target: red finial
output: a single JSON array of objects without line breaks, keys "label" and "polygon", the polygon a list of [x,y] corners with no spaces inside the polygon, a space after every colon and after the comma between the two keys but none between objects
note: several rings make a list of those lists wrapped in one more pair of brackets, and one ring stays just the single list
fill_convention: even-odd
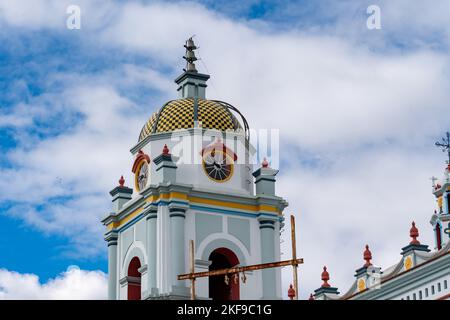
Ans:
[{"label": "red finial", "polygon": [[269,164],[266,158],[264,157],[263,161],[262,162],[262,166],[263,168],[267,168],[269,165]]},{"label": "red finial", "polygon": [[412,225],[412,226],[410,230],[410,237],[412,238],[412,242],[411,240],[410,244],[415,245],[420,245],[420,243],[417,239],[418,235],[419,237],[419,232],[417,226],[416,228],[415,223],[413,220]]},{"label": "red finial", "polygon": [[310,296],[308,300],[315,300],[314,296],[312,295],[314,294],[310,294]]},{"label": "red finial", "polygon": [[123,178],[123,174],[119,180],[119,183],[120,187],[123,187],[125,182],[125,179]]},{"label": "red finial", "polygon": [[163,151],[162,151],[164,155],[168,155],[169,153],[169,149],[166,144],[165,144],[163,148]]},{"label": "red finial", "polygon": [[364,267],[368,267],[372,265],[370,260],[372,259],[372,254],[370,250],[369,251],[369,246],[367,245],[364,247],[366,248],[364,252],[363,257],[366,262],[364,265]]},{"label": "red finial", "polygon": [[288,290],[288,297],[291,299],[289,300],[293,300],[296,294],[292,284],[290,284],[290,286]]},{"label": "red finial", "polygon": [[321,275],[321,279],[323,280],[323,285],[322,283],[321,287],[326,288],[330,287],[330,284],[328,284],[328,280],[330,279],[329,274],[327,271],[327,267],[325,265],[323,268],[323,271]]}]

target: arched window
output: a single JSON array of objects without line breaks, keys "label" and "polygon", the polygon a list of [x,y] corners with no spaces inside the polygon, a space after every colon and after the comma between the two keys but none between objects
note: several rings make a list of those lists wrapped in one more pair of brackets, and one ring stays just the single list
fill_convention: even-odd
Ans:
[{"label": "arched window", "polygon": [[139,271],[138,271],[141,266],[141,265],[140,261],[138,257],[134,257],[130,262],[128,269],[128,300],[141,300],[141,275]]},{"label": "arched window", "polygon": [[441,228],[439,223],[437,223],[436,226],[435,230],[436,232],[436,238],[437,248],[439,251],[442,247],[441,232]]},{"label": "arched window", "polygon": [[[209,277],[209,297],[214,300],[239,300],[239,276],[230,275],[228,281],[225,281],[225,276],[215,276]],[[209,257],[211,264],[209,267],[209,271],[223,269],[233,267],[239,264],[239,260],[232,250],[225,248],[218,248],[211,253]]]}]

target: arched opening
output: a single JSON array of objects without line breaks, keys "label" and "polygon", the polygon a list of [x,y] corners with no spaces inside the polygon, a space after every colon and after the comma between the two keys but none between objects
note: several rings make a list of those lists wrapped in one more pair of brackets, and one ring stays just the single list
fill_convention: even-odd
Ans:
[{"label": "arched opening", "polygon": [[141,265],[140,261],[138,257],[134,257],[130,262],[128,269],[128,300],[141,300],[141,275],[139,271],[138,271],[141,266]]},{"label": "arched opening", "polygon": [[436,226],[435,230],[436,234],[436,238],[437,248],[439,251],[442,247],[441,232],[441,228],[439,223],[437,223]]},{"label": "arched opening", "polygon": [[[221,275],[222,276],[213,276],[209,277],[209,298],[216,300],[239,300],[239,275],[236,277],[230,275],[228,281],[226,281],[225,276]],[[239,260],[232,250],[225,248],[218,248],[211,253],[209,257],[211,264],[209,267],[209,271],[233,267],[239,264]]]}]

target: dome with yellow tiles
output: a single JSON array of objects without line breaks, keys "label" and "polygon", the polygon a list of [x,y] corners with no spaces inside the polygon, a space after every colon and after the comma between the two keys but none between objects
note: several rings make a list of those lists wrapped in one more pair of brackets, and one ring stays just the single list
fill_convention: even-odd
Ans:
[{"label": "dome with yellow tiles", "polygon": [[152,114],[150,118],[143,127],[139,137],[139,142],[148,136],[157,133],[169,132],[181,129],[188,129],[196,127],[204,129],[214,129],[222,131],[242,131],[243,129],[240,123],[236,117],[232,112],[237,112],[242,118],[246,127],[246,122],[238,110],[227,103],[213,100],[199,99],[196,101],[192,98],[184,98],[167,102],[160,110]]},{"label": "dome with yellow tiles", "polygon": [[[169,101],[156,112],[152,114],[150,118],[143,127],[139,137],[139,141],[143,140],[147,137],[157,133],[171,132],[176,130],[196,128],[209,129],[214,129],[222,131],[243,131],[247,139],[249,139],[249,129],[247,121],[239,111],[233,106],[225,102],[216,100],[207,100],[205,96],[206,82],[211,76],[197,72],[194,62],[197,60],[194,51],[196,47],[191,37],[186,43],[186,55],[183,57],[186,61],[186,67],[183,74],[176,78],[175,82],[178,86],[179,99]],[[235,115],[239,115],[242,121],[242,125],[237,119]]]}]

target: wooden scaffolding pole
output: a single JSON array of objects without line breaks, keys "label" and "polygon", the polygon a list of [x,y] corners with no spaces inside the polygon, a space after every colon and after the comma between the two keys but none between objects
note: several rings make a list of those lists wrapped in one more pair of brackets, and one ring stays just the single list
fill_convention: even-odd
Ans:
[{"label": "wooden scaffolding pole", "polygon": [[302,264],[304,259],[297,259],[295,260],[290,260],[253,265],[248,266],[236,267],[224,269],[209,271],[195,273],[191,273],[178,275],[178,280],[190,280],[203,277],[217,276],[222,275],[232,274],[244,272],[271,268]]},{"label": "wooden scaffolding pole", "polygon": [[[297,259],[296,248],[296,242],[295,223],[295,219],[294,215],[290,215],[291,225],[291,233],[292,253],[292,260],[296,260]],[[295,294],[294,299],[298,301],[298,276],[297,272],[298,266],[297,264],[292,264],[293,270],[293,278]]]},{"label": "wooden scaffolding pole", "polygon": [[[192,240],[191,239],[189,244],[190,246],[190,265],[191,263],[190,269],[190,273],[193,274],[195,273],[195,260],[194,245],[194,241]],[[195,278],[191,278],[191,291],[190,289],[191,300],[195,300]],[[178,279],[181,280],[180,278],[178,275]]]}]

